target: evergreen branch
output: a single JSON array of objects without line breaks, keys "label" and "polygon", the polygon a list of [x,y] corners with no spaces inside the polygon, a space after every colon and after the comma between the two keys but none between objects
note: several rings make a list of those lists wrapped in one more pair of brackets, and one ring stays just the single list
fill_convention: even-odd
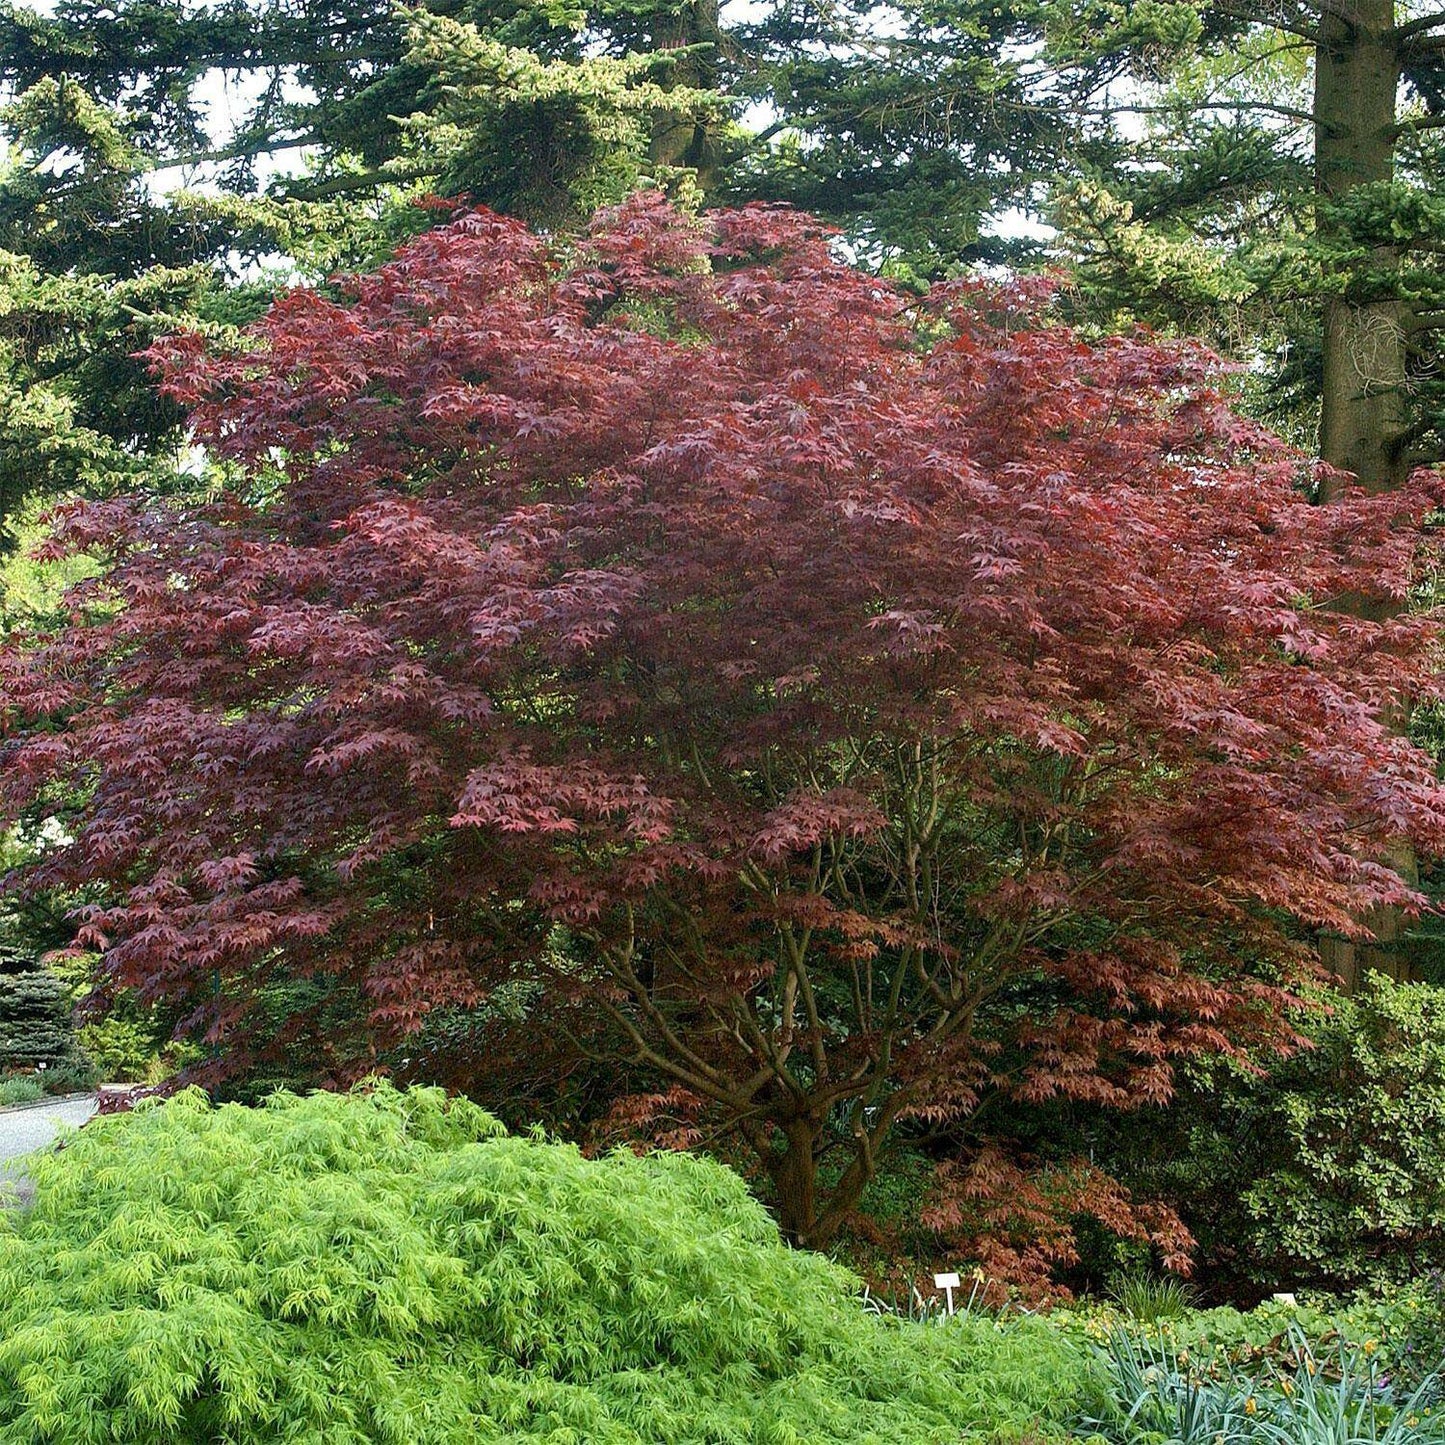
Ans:
[{"label": "evergreen branch", "polygon": [[1390,128],[1389,134],[1396,139],[1418,132],[1439,129],[1445,126],[1445,115],[1429,115],[1402,122]]},{"label": "evergreen branch", "polygon": [[171,157],[157,156],[144,168],[147,173],[206,164],[219,164],[234,160],[253,158],[265,154],[271,154],[319,143],[320,138],[313,132],[308,134],[287,138],[274,137],[269,139],[239,140],[218,149],[202,150]]},{"label": "evergreen branch", "polygon": [[1445,25],[1445,11],[1437,11],[1397,27],[1391,32],[1390,37],[1397,45],[1438,26]]},{"label": "evergreen branch", "polygon": [[1236,100],[1226,101],[1205,101],[1196,103],[1167,105],[1120,104],[1087,109],[1083,113],[1091,116],[1104,117],[1122,114],[1151,115],[1179,115],[1186,112],[1211,111],[1255,111],[1279,115],[1314,125],[1322,123],[1312,111],[1264,102]]},{"label": "evergreen branch", "polygon": [[356,191],[376,189],[387,184],[401,184],[420,179],[432,173],[432,167],[414,164],[406,167],[383,166],[362,172],[338,176],[326,181],[312,183],[300,182],[288,183],[289,194],[298,199],[316,200],[349,194]]},{"label": "evergreen branch", "polygon": [[1298,36],[1316,45],[1320,39],[1318,26],[1281,18],[1271,14],[1261,7],[1220,5],[1218,9],[1223,16],[1261,24]]}]

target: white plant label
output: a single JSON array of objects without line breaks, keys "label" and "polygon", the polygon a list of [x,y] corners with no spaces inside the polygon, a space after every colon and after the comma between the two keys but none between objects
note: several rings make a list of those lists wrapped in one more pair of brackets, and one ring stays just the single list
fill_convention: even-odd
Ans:
[{"label": "white plant label", "polygon": [[939,1273],[934,1275],[935,1287],[945,1291],[948,1315],[951,1316],[955,1313],[953,1291],[960,1287],[960,1276],[956,1273]]}]

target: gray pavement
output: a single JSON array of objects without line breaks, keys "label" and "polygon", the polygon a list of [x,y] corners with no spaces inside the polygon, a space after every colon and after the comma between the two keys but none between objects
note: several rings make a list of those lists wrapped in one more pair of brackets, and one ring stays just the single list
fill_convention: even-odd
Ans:
[{"label": "gray pavement", "polygon": [[94,1095],[83,1094],[49,1099],[34,1104],[0,1109],[0,1195],[8,1192],[7,1185],[14,1185],[23,1199],[29,1196],[22,1164],[24,1156],[53,1144],[63,1128],[79,1126],[94,1114],[97,1104]]}]

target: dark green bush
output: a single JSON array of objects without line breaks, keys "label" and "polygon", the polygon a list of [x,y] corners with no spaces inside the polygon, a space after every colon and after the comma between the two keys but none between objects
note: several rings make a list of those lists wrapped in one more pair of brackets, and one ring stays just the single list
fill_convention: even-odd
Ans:
[{"label": "dark green bush", "polygon": [[1252,1254],[1278,1277],[1303,1276],[1303,1282],[1342,1288],[1404,1281],[1445,1264],[1445,991],[1427,984],[1396,985],[1377,973],[1362,994],[1336,1001],[1334,1014],[1314,1031],[1318,1045],[1274,1072],[1266,1088],[1245,1093],[1243,1104],[1273,1166],[1253,1179],[1242,1197],[1252,1228],[1247,1240]]},{"label": "dark green bush", "polygon": [[276,1096],[263,1108],[211,1107],[199,1093],[88,1125],[65,1149],[34,1164],[37,1201],[30,1213],[0,1218],[0,1440],[6,1444],[308,1442],[312,1445],[422,1445],[501,1440],[559,1445],[878,1442],[887,1445],[1060,1434],[1077,1405],[1084,1372],[1078,1351],[1045,1321],[959,1320],[944,1328],[914,1328],[865,1313],[850,1275],[819,1256],[789,1249],[737,1177],[710,1161],[676,1155],[588,1159],[572,1148],[504,1135],[488,1114],[433,1090],[376,1089],[350,1095]]},{"label": "dark green bush", "polygon": [[1403,1285],[1445,1265],[1445,990],[1426,984],[1396,984],[1376,973],[1360,994],[1329,998],[1329,1012],[1304,1024],[1315,1046],[1270,1066],[1259,1078],[1225,1065],[1194,1073],[1169,1109],[1142,1112],[1122,1122],[1081,1120],[1076,1128],[1091,1140],[1100,1162],[1143,1198],[1162,1198],[1177,1209],[1199,1241],[1199,1279],[1212,1296],[1250,1300],[1282,1290],[1343,1294]]},{"label": "dark green bush", "polygon": [[0,975],[0,1070],[16,1071],[65,1066],[78,1062],[77,1047],[69,1016],[70,1006],[64,985],[48,971],[36,968],[25,972]]}]

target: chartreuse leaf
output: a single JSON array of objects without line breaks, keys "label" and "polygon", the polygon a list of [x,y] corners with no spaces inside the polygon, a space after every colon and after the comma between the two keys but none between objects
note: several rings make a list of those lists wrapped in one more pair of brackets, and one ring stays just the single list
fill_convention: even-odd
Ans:
[{"label": "chartreuse leaf", "polygon": [[418,1445],[499,1440],[589,1445],[698,1441],[727,1445],[934,1442],[1063,1428],[1083,1378],[1080,1357],[1041,1321],[966,1321],[944,1330],[904,1326],[860,1310],[849,1274],[820,1256],[787,1248],[739,1178],[713,1162],[681,1155],[584,1157],[576,1148],[508,1136],[483,1110],[440,1093],[375,1085],[348,1095],[273,1096],[263,1108],[212,1107],[199,1091],[88,1125],[57,1154],[33,1161],[38,1201],[27,1215],[0,1218],[0,1440],[11,1443],[309,1441],[317,1445]]}]

